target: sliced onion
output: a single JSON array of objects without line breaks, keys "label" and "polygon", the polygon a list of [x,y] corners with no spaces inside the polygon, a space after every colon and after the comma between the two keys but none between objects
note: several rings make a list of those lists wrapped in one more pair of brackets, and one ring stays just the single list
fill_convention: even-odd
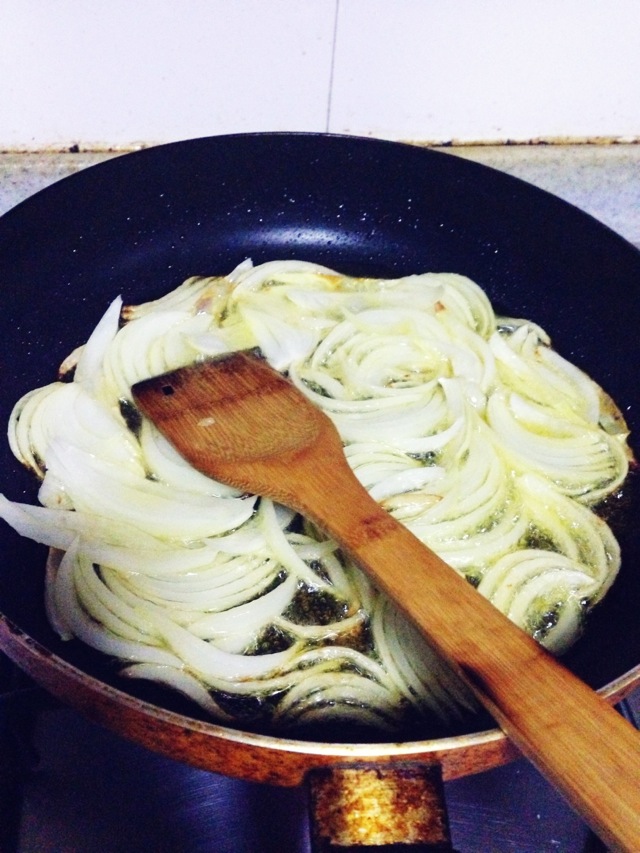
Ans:
[{"label": "sliced onion", "polygon": [[225,723],[233,723],[235,718],[221,707],[213,698],[211,694],[203,685],[201,681],[180,667],[149,663],[138,663],[127,666],[120,670],[120,675],[128,678],[141,679],[158,683],[185,696],[197,704],[217,721]]},{"label": "sliced onion", "polygon": [[195,636],[155,610],[145,610],[140,616],[142,624],[164,641],[192,672],[194,672],[207,683],[216,684],[264,678],[282,671],[295,655],[295,648],[280,652],[249,656],[225,652],[216,647],[214,643],[203,640]]},{"label": "sliced onion", "polygon": [[240,653],[248,648],[262,630],[274,623],[277,618],[291,603],[297,587],[296,578],[290,577],[270,592],[223,612],[206,614],[195,619],[186,627],[199,638],[214,640],[219,648],[235,653]]},{"label": "sliced onion", "polygon": [[100,514],[116,523],[123,522],[138,527],[154,536],[190,541],[217,535],[241,525],[252,516],[255,498],[227,499],[214,496],[199,496],[189,492],[178,492],[162,484],[124,470],[76,448],[57,442],[49,448],[49,464],[52,471],[66,483],[67,491],[77,509]]},{"label": "sliced onion", "polygon": [[97,325],[81,351],[75,370],[75,381],[84,385],[95,392],[99,387],[104,359],[117,334],[122,306],[122,298],[118,297],[111,304]]},{"label": "sliced onion", "polygon": [[[315,525],[270,501],[243,495],[192,470],[154,427],[131,410],[133,382],[224,352],[259,345],[269,361],[333,419],[343,438],[347,461],[370,494],[522,627],[555,652],[564,651],[581,631],[584,613],[606,593],[620,566],[619,544],[591,508],[623,482],[630,458],[624,426],[613,405],[591,379],[551,349],[549,335],[533,322],[496,317],[484,291],[463,275],[426,273],[389,280],[348,277],[310,262],[276,261],[256,266],[246,260],[224,278],[193,277],[160,299],[122,309],[115,299],[87,342],[63,362],[64,380],[26,394],[16,405],[8,427],[11,451],[41,479],[38,508],[0,499],[0,515],[20,533],[66,553],[51,555],[46,572],[46,609],[54,629],[128,663],[122,674],[156,681],[184,694],[219,720],[231,723],[233,700],[252,697],[260,717],[286,728],[333,720],[393,730],[418,714],[448,721],[475,708],[467,689],[390,603]],[[294,621],[302,588],[331,599],[322,619]],[[270,631],[282,638],[280,649],[257,654]]]}]

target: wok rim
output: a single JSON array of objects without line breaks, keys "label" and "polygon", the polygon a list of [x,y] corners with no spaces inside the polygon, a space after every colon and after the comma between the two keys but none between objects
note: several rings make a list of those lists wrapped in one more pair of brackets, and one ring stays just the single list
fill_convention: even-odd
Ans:
[{"label": "wok rim", "polygon": [[[194,718],[160,706],[126,692],[87,673],[49,650],[0,613],[0,648],[41,687],[47,690],[63,703],[81,712],[92,720],[145,747],[175,760],[182,760],[195,767],[250,781],[258,781],[287,786],[299,785],[308,772],[321,767],[354,764],[419,763],[440,764],[445,781],[498,767],[517,759],[521,754],[500,728],[432,739],[367,743],[344,743],[328,741],[309,741],[245,731]],[[630,694],[640,682],[639,664],[596,691],[611,704],[616,704]]]}]

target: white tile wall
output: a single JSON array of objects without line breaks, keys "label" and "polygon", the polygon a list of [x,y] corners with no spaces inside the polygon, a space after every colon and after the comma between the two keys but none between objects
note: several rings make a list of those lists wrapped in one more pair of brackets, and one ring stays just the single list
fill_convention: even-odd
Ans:
[{"label": "white tile wall", "polygon": [[268,129],[315,130],[326,127],[336,0],[106,0],[3,0],[0,33],[0,147],[33,148],[77,143],[86,146],[122,146],[214,134]]},{"label": "white tile wall", "polygon": [[640,4],[635,0],[530,0],[392,0],[340,0],[331,118],[335,130],[413,139],[490,140],[640,135]]},{"label": "white tile wall", "polygon": [[0,149],[85,148],[126,147],[210,134],[268,130],[330,131],[425,141],[486,141],[604,137],[639,139],[640,127],[640,4],[635,0],[268,0],[4,0],[0,5]]}]

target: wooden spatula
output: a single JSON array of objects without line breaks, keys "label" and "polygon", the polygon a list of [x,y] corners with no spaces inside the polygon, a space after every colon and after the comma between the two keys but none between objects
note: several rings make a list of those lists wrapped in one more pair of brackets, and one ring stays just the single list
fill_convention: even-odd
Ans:
[{"label": "wooden spatula", "polygon": [[331,421],[282,376],[253,353],[240,352],[142,382],[132,389],[138,406],[192,465],[213,478],[252,493],[267,496],[305,515],[332,536],[423,632],[428,641],[462,676],[509,737],[613,849],[640,853],[640,735],[603,699],[563,667],[537,643],[507,619],[443,561],[375,503],[354,476],[344,456],[341,440]]}]

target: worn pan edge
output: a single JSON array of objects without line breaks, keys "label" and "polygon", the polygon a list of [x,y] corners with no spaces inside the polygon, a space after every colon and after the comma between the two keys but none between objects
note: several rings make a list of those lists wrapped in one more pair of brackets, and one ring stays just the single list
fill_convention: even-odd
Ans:
[{"label": "worn pan edge", "polygon": [[[0,615],[0,648],[38,684],[64,703],[79,711],[95,722],[153,751],[199,768],[247,780],[289,786],[299,785],[308,771],[316,768],[356,762],[374,764],[405,761],[441,764],[444,779],[449,780],[491,769],[510,762],[519,756],[519,752],[500,729],[491,729],[475,733],[422,741],[374,743],[350,743],[312,742],[252,733],[198,720],[159,707],[121,691],[92,677],[51,652],[5,617]],[[622,701],[640,682],[640,664],[597,691],[613,704]]]}]

